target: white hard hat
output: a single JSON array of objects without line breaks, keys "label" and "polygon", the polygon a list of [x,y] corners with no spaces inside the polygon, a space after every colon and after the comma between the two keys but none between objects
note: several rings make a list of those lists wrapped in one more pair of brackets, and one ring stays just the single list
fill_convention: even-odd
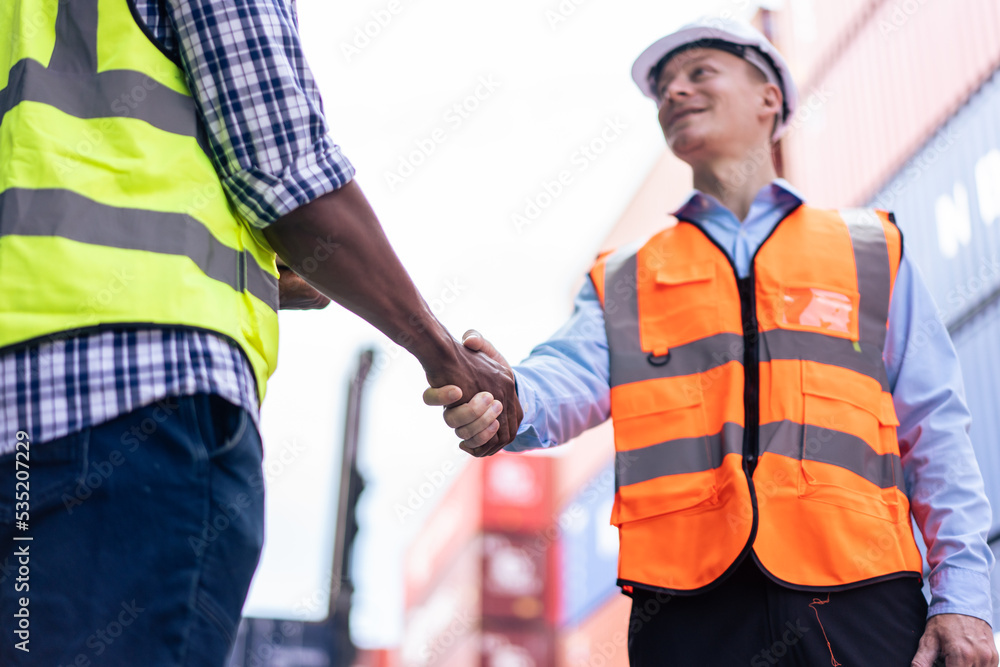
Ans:
[{"label": "white hard hat", "polygon": [[632,67],[632,78],[645,95],[658,102],[655,87],[655,79],[668,57],[687,49],[701,47],[725,50],[740,56],[759,69],[770,82],[778,86],[783,95],[783,111],[772,136],[774,140],[778,139],[786,128],[797,107],[798,93],[786,62],[780,53],[765,36],[745,22],[715,17],[705,17],[682,27],[677,31],[656,41],[639,55]]}]

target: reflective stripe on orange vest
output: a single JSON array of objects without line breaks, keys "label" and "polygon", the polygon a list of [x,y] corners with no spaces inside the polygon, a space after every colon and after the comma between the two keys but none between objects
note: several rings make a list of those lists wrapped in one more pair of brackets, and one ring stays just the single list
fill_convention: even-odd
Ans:
[{"label": "reflective stripe on orange vest", "polygon": [[636,249],[622,250],[600,258],[590,274],[605,310],[611,365],[611,411],[615,426],[616,492],[612,521],[620,530],[619,582],[690,593],[714,584],[750,552],[773,577],[792,586],[831,590],[885,577],[919,575],[922,564],[913,539],[895,429],[898,424],[882,359],[892,290],[901,254],[901,237],[886,213],[872,210],[823,211],[802,206],[780,223],[755,256],[749,279],[738,280],[727,256],[693,223],[681,221]]}]

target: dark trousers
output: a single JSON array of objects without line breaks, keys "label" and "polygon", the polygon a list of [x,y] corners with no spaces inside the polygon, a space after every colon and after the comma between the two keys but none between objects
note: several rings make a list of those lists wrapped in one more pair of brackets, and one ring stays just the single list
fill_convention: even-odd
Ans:
[{"label": "dark trousers", "polygon": [[[0,652],[0,665],[123,667],[223,666],[259,556],[263,538],[263,486],[260,437],[246,412],[214,396],[198,395],[184,398],[172,398],[52,442],[31,445],[29,464],[30,506],[26,531],[15,514],[15,455],[0,456]],[[18,649],[17,615],[22,613],[29,642]]]},{"label": "dark trousers", "polygon": [[702,595],[674,596],[637,589],[633,597],[628,641],[630,664],[634,667],[736,667],[800,666],[805,667],[909,667],[926,622],[927,604],[917,577],[895,579],[840,592],[814,593],[788,589],[773,582],[760,569],[751,556],[723,583]]}]

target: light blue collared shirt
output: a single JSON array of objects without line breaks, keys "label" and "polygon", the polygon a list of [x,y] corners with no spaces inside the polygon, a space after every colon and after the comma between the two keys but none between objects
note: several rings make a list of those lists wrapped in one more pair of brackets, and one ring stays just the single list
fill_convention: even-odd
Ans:
[{"label": "light blue collared shirt", "polygon": [[[992,514],[968,433],[971,417],[966,405],[958,356],[919,272],[904,253],[893,292],[884,359],[899,422],[898,439],[912,513],[928,547],[931,599],[928,615],[959,612],[992,623],[989,573],[995,560],[986,542]],[[574,312],[568,322],[514,369],[524,417],[517,439],[506,448],[513,452],[560,445],[610,417],[609,355],[603,312],[592,283],[588,279],[576,297]],[[748,276],[753,255],[779,222],[804,201],[801,195],[782,178],[760,189],[743,224],[712,196],[695,191],[675,215],[698,222],[731,258],[740,277]]]}]

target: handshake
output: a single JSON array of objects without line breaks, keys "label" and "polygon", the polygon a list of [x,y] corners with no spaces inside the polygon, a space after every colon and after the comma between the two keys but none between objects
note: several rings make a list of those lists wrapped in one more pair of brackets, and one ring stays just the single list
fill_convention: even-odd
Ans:
[{"label": "handshake", "polygon": [[514,439],[524,413],[517,397],[514,375],[510,365],[487,340],[472,329],[463,335],[464,350],[460,350],[457,361],[442,372],[426,372],[429,385],[422,396],[427,405],[445,407],[444,420],[462,441],[459,447],[474,457],[484,457],[494,455]]},{"label": "handshake", "polygon": [[[423,394],[425,404],[445,407],[444,420],[462,440],[460,447],[473,456],[482,457],[494,455],[515,438],[523,413],[517,395],[513,372],[506,360],[477,331],[469,330],[463,337],[463,346],[446,347],[446,353],[433,355],[433,362],[424,361],[430,386]],[[278,259],[280,309],[287,310],[320,310],[330,304],[330,300]],[[454,339],[445,332],[446,339],[454,344]]]}]

